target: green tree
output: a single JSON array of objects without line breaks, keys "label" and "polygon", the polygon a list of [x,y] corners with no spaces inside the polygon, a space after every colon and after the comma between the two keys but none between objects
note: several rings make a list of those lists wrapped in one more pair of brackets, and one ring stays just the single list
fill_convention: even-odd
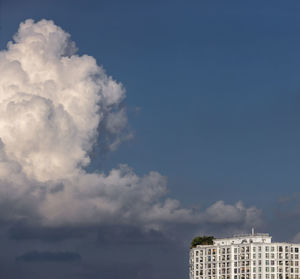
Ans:
[{"label": "green tree", "polygon": [[198,245],[213,245],[213,243],[214,237],[212,236],[198,236],[194,238],[191,243],[191,248],[195,248]]}]

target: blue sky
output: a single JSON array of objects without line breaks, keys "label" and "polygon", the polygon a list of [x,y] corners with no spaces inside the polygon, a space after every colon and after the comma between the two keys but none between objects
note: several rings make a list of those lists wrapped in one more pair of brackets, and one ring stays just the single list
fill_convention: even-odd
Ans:
[{"label": "blue sky", "polygon": [[[130,127],[134,134],[134,138],[122,144],[115,152],[106,154],[105,159],[95,150],[90,170],[109,170],[121,163],[126,163],[142,176],[153,169],[168,177],[168,186],[171,196],[181,201],[184,205],[205,207],[220,199],[230,204],[241,200],[248,205],[253,205],[263,209],[266,216],[273,220],[278,201],[284,198],[290,199],[299,193],[300,135],[300,1],[200,1],[184,0],[166,1],[123,0],[51,1],[29,1],[2,0],[0,16],[0,45],[2,50],[17,30],[20,22],[28,18],[39,19],[50,19],[70,33],[78,48],[80,53],[94,56],[107,72],[123,84],[127,92],[126,103]],[[278,237],[285,238],[284,232],[277,232]],[[293,226],[294,233],[300,229]]]},{"label": "blue sky", "polygon": [[299,36],[300,24],[299,11],[300,5],[298,1],[252,1],[248,3],[237,1],[138,1],[2,1],[2,17],[1,42],[2,48],[16,31],[19,23],[27,18],[39,19],[43,18],[52,19],[71,34],[81,53],[93,55],[109,74],[123,83],[127,91],[126,103],[128,107],[129,122],[135,134],[134,139],[123,145],[113,154],[108,154],[106,160],[94,161],[92,168],[108,169],[120,163],[127,163],[140,173],[156,170],[168,177],[172,195],[187,204],[200,202],[206,204],[221,199],[231,202],[241,199],[250,204],[267,207],[279,197],[292,194],[298,190],[300,156],[299,141],[299,96],[300,90],[299,79],[300,43]]},{"label": "blue sky", "polygon": [[[198,203],[201,195],[201,203],[222,199],[232,202],[241,199],[248,203],[263,206],[282,195],[291,194],[297,191],[300,175],[297,171],[300,160],[298,144],[300,135],[298,127],[299,119],[299,35],[300,25],[299,12],[300,4],[296,1],[252,1],[248,4],[235,1],[118,1],[2,1],[1,28],[1,46],[3,47],[16,31],[19,23],[27,18],[40,19],[44,18],[51,19],[71,34],[81,53],[93,55],[109,74],[123,83],[127,91],[127,101],[130,125],[136,137],[100,163],[102,168],[109,168],[120,163],[127,163],[140,173],[156,170],[167,176],[172,194],[186,203]],[[257,195],[258,190],[269,194],[262,198]],[[97,160],[92,164],[95,169],[99,168]]]}]

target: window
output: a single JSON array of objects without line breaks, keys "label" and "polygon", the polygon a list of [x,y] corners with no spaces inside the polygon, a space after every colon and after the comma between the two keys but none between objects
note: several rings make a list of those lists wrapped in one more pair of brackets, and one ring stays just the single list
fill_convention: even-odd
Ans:
[{"label": "window", "polygon": [[275,272],[275,267],[271,267],[271,272]]}]

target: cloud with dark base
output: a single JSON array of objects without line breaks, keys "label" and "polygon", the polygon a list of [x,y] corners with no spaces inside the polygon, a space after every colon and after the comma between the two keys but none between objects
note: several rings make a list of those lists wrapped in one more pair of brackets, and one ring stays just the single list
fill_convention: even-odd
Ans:
[{"label": "cloud with dark base", "polygon": [[35,226],[49,227],[103,225],[133,225],[146,229],[162,230],[170,224],[232,223],[241,229],[260,223],[261,211],[254,207],[247,208],[241,201],[232,206],[219,201],[203,211],[197,211],[181,206],[180,202],[167,196],[167,178],[152,170],[144,176],[138,176],[128,165],[122,165],[107,172],[90,173],[84,170],[91,162],[89,154],[96,143],[101,144],[103,149],[115,150],[121,142],[131,137],[127,124],[126,109],[124,105],[125,91],[123,85],[107,75],[103,67],[98,65],[93,57],[86,55],[79,56],[76,52],[76,47],[69,34],[49,20],[34,21],[30,19],[22,23],[14,38],[0,54],[0,208],[3,208],[0,218],[7,221],[26,222]]}]

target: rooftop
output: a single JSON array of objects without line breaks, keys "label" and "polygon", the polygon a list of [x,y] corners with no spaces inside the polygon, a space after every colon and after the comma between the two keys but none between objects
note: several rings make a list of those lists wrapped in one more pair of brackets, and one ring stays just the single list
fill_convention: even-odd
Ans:
[{"label": "rooftop", "polygon": [[237,234],[232,237],[224,238],[220,238],[214,239],[214,244],[225,245],[235,244],[250,243],[271,243],[271,236],[267,233],[256,233],[255,234],[254,229],[253,227],[250,234]]}]

